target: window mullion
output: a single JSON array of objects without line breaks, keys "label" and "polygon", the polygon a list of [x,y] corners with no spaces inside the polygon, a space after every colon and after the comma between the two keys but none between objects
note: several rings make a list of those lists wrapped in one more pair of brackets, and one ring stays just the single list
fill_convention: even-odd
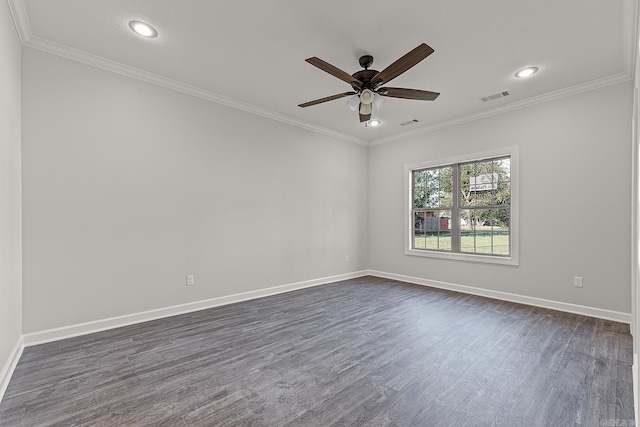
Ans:
[{"label": "window mullion", "polygon": [[461,245],[460,234],[459,200],[460,187],[459,165],[455,164],[452,167],[452,195],[451,218],[451,248],[452,252],[460,252]]},{"label": "window mullion", "polygon": [[415,175],[418,171],[412,171],[410,175],[411,175],[411,191],[410,195],[411,211],[411,217],[410,222],[411,226],[410,231],[410,248],[415,250],[415,215],[416,211],[415,200],[415,196],[416,192],[415,187],[415,182],[416,180]]}]

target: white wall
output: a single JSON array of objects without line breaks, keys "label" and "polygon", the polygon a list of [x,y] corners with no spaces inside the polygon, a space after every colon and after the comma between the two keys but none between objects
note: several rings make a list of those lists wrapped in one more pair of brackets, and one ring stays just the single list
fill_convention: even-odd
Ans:
[{"label": "white wall", "polygon": [[[31,49],[23,52],[24,334],[37,331],[370,268],[374,270],[628,313],[630,305],[631,141],[631,82],[572,96],[367,149]],[[403,165],[515,145],[520,148],[520,265],[516,267],[420,258],[403,255]],[[196,274],[195,287],[184,286],[185,274]],[[583,276],[584,289],[573,288],[572,277]]]},{"label": "white wall", "polygon": [[[29,48],[23,50],[24,333],[33,332],[275,286],[362,270],[367,268],[367,148],[239,111]],[[196,286],[185,287],[186,274],[195,274]]]},{"label": "white wall", "polygon": [[21,45],[6,2],[1,2],[0,7],[0,399],[3,391],[14,353],[20,341],[22,308],[21,295],[21,201],[20,152],[21,128]]},{"label": "white wall", "polygon": [[[371,147],[369,168],[370,190],[369,269],[515,294],[627,313],[631,312],[631,264],[630,247],[631,201],[631,133],[632,81],[412,137],[402,141]],[[403,165],[512,146],[519,146],[520,168],[520,265],[516,267],[424,258],[404,255],[403,246]],[[573,276],[583,276],[583,289],[573,288]]]}]

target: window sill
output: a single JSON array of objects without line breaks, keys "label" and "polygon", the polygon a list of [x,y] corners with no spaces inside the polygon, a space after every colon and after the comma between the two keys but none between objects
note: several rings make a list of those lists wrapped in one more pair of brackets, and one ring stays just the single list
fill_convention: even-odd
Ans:
[{"label": "window sill", "polygon": [[457,253],[433,251],[418,250],[412,249],[405,250],[405,255],[432,258],[455,260],[460,261],[475,262],[491,264],[511,265],[515,266],[519,265],[517,257],[512,256],[508,257],[481,255],[462,253]]}]

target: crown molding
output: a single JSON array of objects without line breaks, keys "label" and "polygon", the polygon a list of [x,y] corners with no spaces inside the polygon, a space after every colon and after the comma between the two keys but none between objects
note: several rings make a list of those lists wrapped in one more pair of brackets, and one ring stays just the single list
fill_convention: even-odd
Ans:
[{"label": "crown molding", "polygon": [[371,141],[368,145],[371,147],[401,140],[418,135],[433,132],[442,129],[459,125],[473,121],[482,119],[535,105],[594,90],[632,80],[632,75],[627,73],[621,73],[615,75],[551,92],[541,95],[532,97],[483,112],[469,115],[434,125],[413,130]]},{"label": "crown molding", "polygon": [[18,34],[23,45],[32,48],[112,72],[203,99],[232,108],[270,119],[360,145],[367,146],[369,141],[330,129],[292,118],[288,116],[190,85],[133,67],[41,38],[37,37],[32,34],[23,0],[7,0]]},{"label": "crown molding", "polygon": [[23,45],[102,69],[190,95],[232,108],[332,137],[360,145],[371,147],[454,126],[542,103],[628,81],[633,79],[636,55],[638,23],[636,17],[638,13],[638,0],[623,0],[623,72],[614,75],[518,101],[486,111],[461,117],[431,126],[421,128],[373,140],[367,140],[303,121],[260,107],[174,80],[76,49],[33,36],[23,0],[7,0],[18,34]]},{"label": "crown molding", "polygon": [[23,46],[28,39],[32,36],[31,28],[28,19],[25,6],[22,0],[6,0],[15,25],[17,32]]},{"label": "crown molding", "polygon": [[37,37],[31,36],[22,44],[26,46],[112,72],[186,94],[239,110],[291,125],[360,145],[369,145],[366,140],[358,138],[326,128],[292,118],[288,116],[206,90],[171,79],[95,55]]},{"label": "crown molding", "polygon": [[623,51],[624,55],[623,60],[623,71],[633,77],[635,73],[635,63],[637,54],[638,40],[638,0],[623,0]]},{"label": "crown molding", "polygon": [[614,75],[535,96],[486,111],[461,117],[434,125],[416,129],[398,134],[369,141],[369,147],[402,140],[414,136],[423,134],[485,118],[515,110],[590,91],[632,80],[635,73],[635,67],[636,51],[638,47],[638,0],[623,0],[623,72]]}]

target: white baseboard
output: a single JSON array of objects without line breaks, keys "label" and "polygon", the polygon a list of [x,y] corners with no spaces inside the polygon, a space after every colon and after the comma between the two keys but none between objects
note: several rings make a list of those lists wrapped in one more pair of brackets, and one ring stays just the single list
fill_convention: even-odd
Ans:
[{"label": "white baseboard", "polygon": [[631,322],[631,314],[627,313],[567,303],[515,294],[456,284],[391,273],[372,270],[368,270],[369,275],[421,285],[491,298],[561,311],[630,324]]},{"label": "white baseboard", "polygon": [[0,374],[0,403],[3,398],[9,384],[11,378],[21,356],[24,348],[24,345],[22,337],[20,337],[9,356],[8,360],[5,363]]},{"label": "white baseboard", "polygon": [[283,285],[225,296],[173,306],[83,323],[30,333],[23,335],[24,346],[30,346],[88,334],[158,319],[244,301],[334,282],[365,276],[369,273],[365,270],[360,271]]},{"label": "white baseboard", "polygon": [[23,335],[21,345],[25,347],[102,331],[214,307],[273,295],[325,284],[369,275],[416,284],[508,301],[578,314],[625,323],[631,323],[631,314],[566,303],[462,285],[373,270],[364,270],[355,272],[332,276],[230,295],[142,312],[30,333]]}]

